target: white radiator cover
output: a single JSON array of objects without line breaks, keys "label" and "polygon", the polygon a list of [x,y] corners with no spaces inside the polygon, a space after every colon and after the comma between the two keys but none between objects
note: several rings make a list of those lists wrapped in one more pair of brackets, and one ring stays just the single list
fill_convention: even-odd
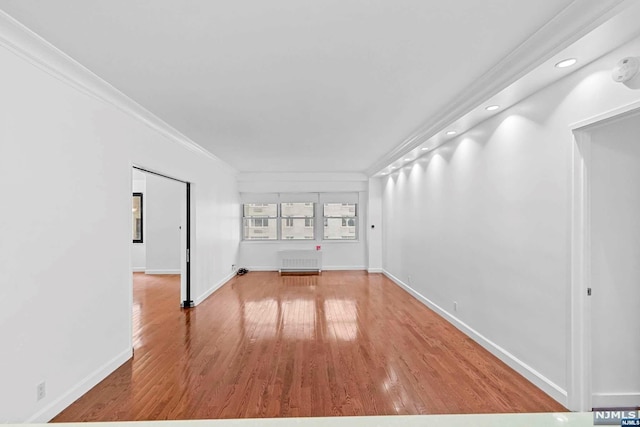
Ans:
[{"label": "white radiator cover", "polygon": [[314,250],[287,250],[278,252],[278,264],[279,272],[321,272],[322,268],[322,252]]}]

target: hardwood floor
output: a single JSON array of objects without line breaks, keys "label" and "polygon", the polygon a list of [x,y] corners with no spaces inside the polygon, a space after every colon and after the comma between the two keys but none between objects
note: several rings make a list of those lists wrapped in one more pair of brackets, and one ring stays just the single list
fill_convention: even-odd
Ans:
[{"label": "hardwood floor", "polygon": [[55,418],[55,422],[265,417],[413,414],[533,412],[566,411],[560,405],[382,275],[362,272],[330,272],[317,276],[283,276],[270,272],[253,272],[233,279],[196,308],[185,311],[179,308],[179,276],[150,276],[136,273],[134,279],[134,357]]}]

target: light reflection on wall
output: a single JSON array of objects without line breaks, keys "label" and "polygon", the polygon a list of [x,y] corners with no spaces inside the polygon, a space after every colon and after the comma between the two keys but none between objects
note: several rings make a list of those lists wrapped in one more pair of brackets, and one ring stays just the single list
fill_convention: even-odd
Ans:
[{"label": "light reflection on wall", "polygon": [[356,302],[352,300],[342,299],[328,299],[324,301],[324,309],[327,328],[328,332],[334,334],[337,339],[343,341],[352,341],[356,339],[358,334],[357,315],[357,309]]}]

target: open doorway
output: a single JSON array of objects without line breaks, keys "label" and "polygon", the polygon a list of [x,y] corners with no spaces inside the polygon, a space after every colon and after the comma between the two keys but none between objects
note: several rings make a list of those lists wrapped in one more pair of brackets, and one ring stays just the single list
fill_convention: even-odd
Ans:
[{"label": "open doorway", "polygon": [[574,152],[572,259],[570,377],[569,401],[571,410],[590,410],[594,408],[640,408],[640,366],[637,361],[640,350],[640,320],[637,316],[637,302],[640,298],[640,165],[640,106],[631,106],[574,128],[575,141]]},{"label": "open doorway", "polygon": [[180,289],[180,306],[184,308],[193,307],[191,292],[191,183],[154,171],[134,166],[132,174],[132,187],[133,205],[132,209],[133,243],[131,254],[134,274],[159,275],[179,275]]}]

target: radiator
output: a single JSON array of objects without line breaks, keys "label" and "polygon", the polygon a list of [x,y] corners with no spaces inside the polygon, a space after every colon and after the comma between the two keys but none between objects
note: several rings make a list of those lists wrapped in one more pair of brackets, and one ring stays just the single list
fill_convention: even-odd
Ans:
[{"label": "radiator", "polygon": [[278,251],[278,264],[280,273],[294,273],[298,272],[302,273],[313,272],[321,272],[322,268],[322,252],[314,250],[287,250],[287,251]]}]

